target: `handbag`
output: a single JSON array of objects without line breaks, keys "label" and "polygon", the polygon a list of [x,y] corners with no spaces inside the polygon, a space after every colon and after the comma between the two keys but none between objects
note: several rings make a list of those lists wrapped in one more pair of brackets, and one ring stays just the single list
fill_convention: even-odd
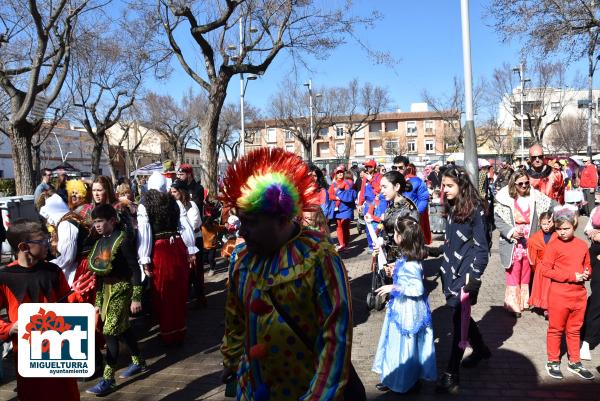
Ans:
[{"label": "handbag", "polygon": [[[343,401],[367,401],[365,388],[352,363],[350,362],[348,378],[344,394]],[[312,352],[313,348],[312,343],[304,331],[302,331],[295,321],[281,306],[272,295],[270,290],[266,291],[266,292],[275,309],[281,317],[303,343],[306,347],[306,348]]]}]

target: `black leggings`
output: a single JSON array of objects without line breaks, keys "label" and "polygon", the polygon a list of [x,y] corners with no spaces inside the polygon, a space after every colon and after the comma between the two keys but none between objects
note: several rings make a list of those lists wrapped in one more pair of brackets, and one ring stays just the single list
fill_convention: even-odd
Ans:
[{"label": "black leggings", "polygon": [[209,264],[209,269],[214,271],[216,266],[216,254],[217,250],[216,248],[213,248],[209,249],[205,249],[204,251],[206,255],[208,264]]},{"label": "black leggings", "polygon": [[131,327],[119,336],[108,335],[104,335],[107,347],[106,357],[106,361],[107,365],[112,366],[116,366],[119,354],[119,338],[123,339],[129,351],[132,356],[140,356],[139,348],[138,347],[136,338]]},{"label": "black leggings", "polygon": [[587,305],[584,324],[583,323],[581,335],[584,341],[588,342],[591,349],[593,349],[600,344],[600,260],[597,259],[600,255],[600,243],[596,242],[592,242],[589,252],[592,270],[592,275],[590,284],[591,288],[591,294],[587,301]]},{"label": "black leggings", "polygon": [[[464,349],[459,348],[459,343],[461,339],[461,311],[460,306],[453,308],[453,313],[452,317],[453,321],[453,335],[451,353],[450,359],[448,363],[447,370],[448,373],[455,374],[459,373],[460,363],[464,354]],[[468,339],[474,353],[485,347],[481,334],[475,321],[471,317],[469,326]]]}]

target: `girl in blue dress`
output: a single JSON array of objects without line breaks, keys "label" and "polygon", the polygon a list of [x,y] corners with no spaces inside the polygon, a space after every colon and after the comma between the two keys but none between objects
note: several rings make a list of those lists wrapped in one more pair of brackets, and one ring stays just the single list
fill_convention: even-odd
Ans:
[{"label": "girl in blue dress", "polygon": [[411,217],[404,217],[397,220],[395,224],[394,240],[398,245],[401,256],[395,263],[392,271],[393,284],[382,286],[377,290],[380,295],[391,294],[372,370],[380,375],[382,381],[376,387],[382,391],[391,391],[399,393],[405,393],[419,388],[421,379],[435,382],[437,375],[433,334],[430,310],[423,284],[423,272],[421,262],[427,255],[424,246],[424,237],[419,223]]}]

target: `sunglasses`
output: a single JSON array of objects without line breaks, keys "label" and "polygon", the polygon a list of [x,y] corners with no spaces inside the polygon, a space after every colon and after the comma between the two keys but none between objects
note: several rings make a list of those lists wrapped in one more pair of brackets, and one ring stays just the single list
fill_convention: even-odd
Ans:
[{"label": "sunglasses", "polygon": [[544,156],[545,155],[534,155],[530,156],[532,160],[537,160],[535,159],[543,160]]},{"label": "sunglasses", "polygon": [[30,240],[24,242],[27,244],[46,245],[48,245],[50,244],[50,239],[48,238],[43,238],[45,239],[35,240]]},{"label": "sunglasses", "polygon": [[391,166],[391,169],[395,171],[398,170],[404,170],[405,168],[405,166],[397,166],[393,165],[395,166]]},{"label": "sunglasses", "polygon": [[515,182],[515,185],[520,186],[518,187],[526,188],[530,186],[530,182],[526,181],[527,182]]}]

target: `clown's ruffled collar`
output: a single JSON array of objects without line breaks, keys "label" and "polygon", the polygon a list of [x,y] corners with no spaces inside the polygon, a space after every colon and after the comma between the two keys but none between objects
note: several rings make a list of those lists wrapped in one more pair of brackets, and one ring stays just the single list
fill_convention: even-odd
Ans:
[{"label": "clown's ruffled collar", "polygon": [[236,249],[236,258],[234,268],[234,274],[245,275],[251,275],[255,288],[266,289],[277,285],[295,280],[307,274],[315,265],[317,260],[322,257],[326,250],[330,253],[335,253],[334,246],[321,232],[301,227],[298,233],[285,244],[280,249],[276,254],[267,257],[261,256],[249,251],[245,244],[240,244]]}]

